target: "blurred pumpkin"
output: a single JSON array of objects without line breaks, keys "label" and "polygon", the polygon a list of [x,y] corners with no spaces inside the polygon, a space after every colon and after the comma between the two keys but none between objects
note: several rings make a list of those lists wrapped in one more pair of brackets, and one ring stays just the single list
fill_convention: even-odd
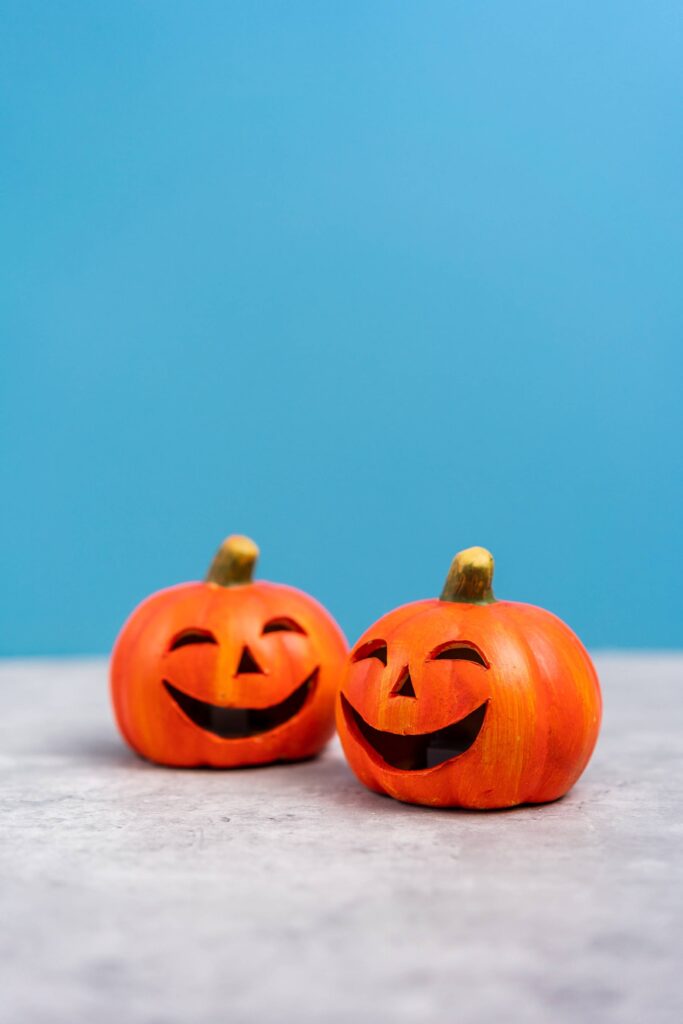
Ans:
[{"label": "blurred pumpkin", "polygon": [[334,703],[347,651],[346,639],[329,613],[315,599],[292,587],[251,579],[259,550],[247,537],[231,536],[220,548],[205,580],[173,586],[149,597],[133,612],[116,641],[111,660],[111,693],[118,726],[130,746],[141,755],[164,765],[234,767],[307,758],[319,752],[334,731]]}]

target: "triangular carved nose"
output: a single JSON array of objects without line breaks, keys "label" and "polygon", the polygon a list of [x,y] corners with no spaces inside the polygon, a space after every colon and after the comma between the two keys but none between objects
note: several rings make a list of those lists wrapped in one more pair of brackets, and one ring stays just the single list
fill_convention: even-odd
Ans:
[{"label": "triangular carved nose", "polygon": [[416,695],[408,669],[406,670],[405,675],[402,675],[397,682],[391,692],[391,696],[400,696],[412,698],[416,699]]},{"label": "triangular carved nose", "polygon": [[237,667],[236,674],[244,674],[248,673],[255,674],[264,674],[263,670],[258,663],[246,644],[243,648],[239,663]]}]

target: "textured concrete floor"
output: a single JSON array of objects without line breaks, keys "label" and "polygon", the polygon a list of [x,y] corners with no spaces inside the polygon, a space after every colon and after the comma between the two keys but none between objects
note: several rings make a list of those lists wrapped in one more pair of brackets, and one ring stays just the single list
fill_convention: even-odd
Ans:
[{"label": "textured concrete floor", "polygon": [[683,657],[604,657],[597,659],[606,699],[605,728],[592,764],[569,798],[553,805],[498,813],[446,812],[407,807],[360,789],[335,746],[317,763],[223,773],[160,770],[138,760],[119,743],[108,710],[105,665],[100,662],[1,662],[0,1019],[8,1024],[91,1021],[132,1024],[390,1021],[464,1024],[598,1022],[654,1024],[683,1021],[682,853],[683,847]]}]

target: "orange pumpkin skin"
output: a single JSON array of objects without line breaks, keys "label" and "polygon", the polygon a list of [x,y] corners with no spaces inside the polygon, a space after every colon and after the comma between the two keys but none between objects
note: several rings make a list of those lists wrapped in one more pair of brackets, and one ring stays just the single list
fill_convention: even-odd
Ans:
[{"label": "orange pumpkin skin", "polygon": [[[347,652],[346,640],[329,613],[309,595],[288,586],[259,581],[227,585],[205,582],[185,583],[159,592],[145,600],[126,622],[115,644],[111,664],[111,694],[117,723],[128,744],[144,758],[169,766],[237,767],[308,758],[319,752],[334,732],[334,703]],[[274,727],[243,735],[220,735],[198,724],[187,712],[187,697],[194,713],[208,705],[219,720],[235,712],[231,722],[253,718],[289,699],[308,680],[301,708]],[[263,631],[268,623],[276,623],[276,631]],[[191,637],[202,637],[204,642],[184,642]],[[183,707],[171,694],[182,694]]]},{"label": "orange pumpkin skin", "polygon": [[[596,743],[601,717],[601,697],[597,675],[587,652],[573,632],[554,615],[533,606],[507,601],[483,603],[434,599],[408,604],[384,616],[362,636],[351,657],[337,706],[337,725],[345,755],[358,778],[369,788],[406,802],[441,807],[489,809],[555,800],[565,794],[584,771]],[[435,766],[408,770],[388,763],[379,751],[387,748],[387,741],[406,747],[405,740],[396,741],[391,737],[423,737],[465,720],[474,722],[465,742],[476,736],[467,749]],[[386,646],[386,666],[376,657],[362,655],[380,641]],[[397,693],[408,671],[413,697]],[[442,660],[431,655],[443,649],[458,660]],[[464,650],[469,657],[481,660],[459,660]]]}]

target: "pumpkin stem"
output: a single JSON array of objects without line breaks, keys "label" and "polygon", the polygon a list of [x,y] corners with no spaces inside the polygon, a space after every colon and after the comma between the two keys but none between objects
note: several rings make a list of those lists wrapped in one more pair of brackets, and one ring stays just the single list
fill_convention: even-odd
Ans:
[{"label": "pumpkin stem", "polygon": [[206,582],[226,587],[251,583],[254,569],[259,554],[259,548],[250,538],[240,535],[231,535],[223,543],[218,550],[205,577]]},{"label": "pumpkin stem", "polygon": [[487,549],[480,547],[471,547],[458,553],[453,560],[440,597],[441,600],[459,603],[486,604],[495,602],[492,586],[494,563],[493,557]]}]

